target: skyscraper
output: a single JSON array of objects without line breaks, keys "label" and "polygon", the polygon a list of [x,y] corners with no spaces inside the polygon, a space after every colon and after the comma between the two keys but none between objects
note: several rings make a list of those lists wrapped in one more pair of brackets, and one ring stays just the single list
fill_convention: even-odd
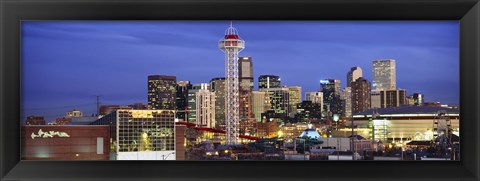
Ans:
[{"label": "skyscraper", "polygon": [[340,98],[340,80],[330,79],[320,80],[320,91],[323,92],[323,117],[330,117],[336,114],[337,116],[343,115],[343,111],[342,102]]},{"label": "skyscraper", "polygon": [[261,121],[262,120],[261,115],[265,110],[266,112],[265,105],[266,101],[265,100],[265,92],[261,91],[252,91],[252,112],[254,116],[254,117],[257,121]]},{"label": "skyscraper", "polygon": [[262,89],[259,91],[266,91],[270,100],[270,106],[271,104],[270,110],[274,110],[275,113],[282,116],[282,117],[286,117],[290,111],[290,106],[289,99],[290,101],[289,94],[289,89],[286,87],[283,87],[279,88]]},{"label": "skyscraper", "polygon": [[313,102],[314,103],[320,103],[322,106],[323,102],[323,92],[306,92],[306,100],[309,101]]},{"label": "skyscraper", "polygon": [[371,108],[371,86],[368,80],[367,80],[362,77],[361,77],[351,83],[351,102],[351,106],[352,110],[351,111],[353,114],[365,111]]},{"label": "skyscraper", "polygon": [[279,88],[281,84],[281,80],[279,76],[273,75],[260,75],[258,79],[258,88],[261,89],[275,88]]},{"label": "skyscraper", "polygon": [[224,76],[219,78],[213,78],[210,82],[211,91],[215,93],[215,117],[216,127],[219,128],[223,129],[225,126],[225,80]]},{"label": "skyscraper", "polygon": [[396,89],[396,65],[395,60],[391,59],[387,59],[383,60],[374,60],[373,62],[372,75],[372,90],[391,90]]},{"label": "skyscraper", "polygon": [[252,107],[252,102],[251,104],[253,85],[254,85],[253,78],[253,66],[252,57],[239,57],[239,78],[240,82],[239,95],[239,114],[240,120],[244,121],[253,118]]},{"label": "skyscraper", "polygon": [[176,113],[175,117],[176,119],[180,119],[184,121],[186,121],[187,116],[186,116],[188,108],[188,89],[189,91],[192,87],[192,86],[189,81],[179,81],[177,82],[176,93]]},{"label": "skyscraper", "polygon": [[174,110],[176,107],[176,76],[154,75],[148,75],[148,109],[152,109],[156,110],[159,109]]},{"label": "skyscraper", "polygon": [[413,93],[412,96],[414,104],[414,105],[418,106],[423,105],[424,101],[424,95],[420,93]]},{"label": "skyscraper", "polygon": [[291,118],[297,111],[297,104],[301,103],[302,99],[302,88],[299,86],[289,86],[289,100]]},{"label": "skyscraper", "polygon": [[343,111],[346,117],[348,117],[352,116],[352,88],[350,87],[345,87],[342,92],[341,95],[341,99],[343,103]]},{"label": "skyscraper", "polygon": [[209,84],[202,84],[202,88],[195,93],[196,102],[195,100],[196,105],[195,110],[196,108],[196,125],[202,127],[214,128],[216,126],[215,123],[215,93],[209,91],[207,85]]},{"label": "skyscraper", "polygon": [[253,66],[252,57],[239,57],[239,73],[240,89],[252,91],[253,89],[254,84],[253,71]]},{"label": "skyscraper", "polygon": [[208,91],[209,85],[210,84],[202,83],[200,84],[193,84],[191,89],[188,90],[188,94],[187,115],[187,121],[191,123],[196,123],[197,121],[197,93],[202,89],[207,89]]},{"label": "skyscraper", "polygon": [[351,87],[351,83],[358,79],[359,77],[363,77],[362,69],[359,67],[352,67],[350,71],[347,74],[347,87]]}]

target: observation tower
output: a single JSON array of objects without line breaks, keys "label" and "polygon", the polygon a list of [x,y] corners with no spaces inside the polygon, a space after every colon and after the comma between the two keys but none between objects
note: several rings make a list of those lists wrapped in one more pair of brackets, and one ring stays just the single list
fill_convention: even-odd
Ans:
[{"label": "observation tower", "polygon": [[224,39],[219,41],[219,47],[221,51],[225,53],[225,75],[226,79],[225,86],[225,94],[226,98],[225,111],[226,133],[226,144],[237,144],[237,140],[239,135],[239,70],[238,55],[245,47],[245,42],[239,37],[238,32],[231,23],[229,27],[226,29]]}]

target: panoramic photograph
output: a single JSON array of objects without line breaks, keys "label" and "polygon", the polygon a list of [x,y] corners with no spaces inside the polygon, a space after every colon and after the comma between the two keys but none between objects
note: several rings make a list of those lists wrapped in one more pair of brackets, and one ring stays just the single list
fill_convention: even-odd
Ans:
[{"label": "panoramic photograph", "polygon": [[21,21],[21,121],[21,160],[119,160],[272,161],[334,161],[338,160],[365,161],[387,160],[394,161],[460,161],[459,50],[459,21],[232,21]]}]

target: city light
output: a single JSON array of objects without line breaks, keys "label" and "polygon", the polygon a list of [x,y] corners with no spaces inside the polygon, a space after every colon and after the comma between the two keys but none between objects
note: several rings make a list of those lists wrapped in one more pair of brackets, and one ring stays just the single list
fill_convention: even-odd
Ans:
[{"label": "city light", "polygon": [[[381,159],[410,160],[418,158],[458,160],[460,144],[459,137],[460,114],[458,106],[444,104],[441,90],[424,88],[431,83],[423,79],[422,74],[415,75],[420,79],[412,79],[410,64],[408,56],[423,58],[414,52],[405,52],[397,59],[382,59],[379,53],[366,60],[364,56],[350,56],[351,62],[336,51],[324,52],[324,48],[318,48],[318,52],[299,46],[299,53],[295,57],[285,56],[283,50],[260,49],[262,41],[257,42],[248,50],[253,56],[246,56],[241,53],[249,39],[242,40],[232,21],[223,34],[212,40],[211,35],[199,37],[193,46],[202,48],[202,52],[186,50],[191,47],[182,42],[194,37],[193,33],[175,42],[184,51],[165,51],[155,56],[155,62],[144,61],[135,65],[147,64],[150,69],[132,73],[131,78],[120,77],[116,79],[102,78],[102,85],[109,88],[101,102],[96,95],[96,102],[87,109],[80,111],[75,106],[67,111],[60,109],[59,117],[49,122],[47,116],[29,116],[25,121],[24,149],[27,154],[24,159],[39,159],[39,153],[57,158],[50,148],[68,148],[68,159],[135,160],[249,160],[375,160]],[[303,64],[302,59],[309,53],[308,57],[329,56],[320,58],[322,65],[315,62]],[[87,144],[92,146],[79,148],[77,140],[91,140]],[[190,53],[202,58],[192,63]],[[139,103],[117,105],[133,99]],[[415,70],[429,71],[415,63]],[[288,66],[282,65],[285,57],[290,57]],[[382,52],[382,56],[396,55],[391,52]],[[129,64],[131,72],[140,68]],[[129,63],[121,61],[114,68]],[[207,42],[217,41],[216,48]],[[55,131],[42,131],[55,126]],[[113,75],[123,76],[117,72],[107,72]],[[130,89],[144,91],[131,93]],[[120,90],[116,85],[128,87]],[[249,26],[245,26],[245,32],[250,31]],[[426,97],[433,102],[424,102]],[[346,61],[329,62],[336,59]],[[156,75],[163,72],[170,75]],[[413,84],[406,80],[418,81]],[[431,89],[439,92],[426,92]],[[182,66],[173,66],[181,62]],[[249,36],[256,36],[251,31]],[[143,58],[150,56],[136,56]]]}]

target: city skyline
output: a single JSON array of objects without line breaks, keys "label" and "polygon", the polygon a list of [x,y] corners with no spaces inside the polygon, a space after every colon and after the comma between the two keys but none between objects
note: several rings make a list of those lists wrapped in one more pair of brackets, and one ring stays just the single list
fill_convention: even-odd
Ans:
[{"label": "city skyline", "polygon": [[[137,102],[147,103],[147,76],[156,74],[176,76],[178,81],[187,80],[194,84],[207,83],[213,78],[225,76],[223,56],[216,46],[229,22],[223,21],[201,21],[115,22],[23,22],[22,31],[23,99],[24,117],[39,111],[46,112],[45,118],[64,116],[66,110],[76,108],[88,113],[94,112],[91,108],[95,109],[95,94],[102,97],[102,104],[131,104]],[[260,22],[252,21],[234,21],[239,33],[247,43],[246,49],[239,56],[251,56],[253,60],[254,87],[256,91],[259,75],[271,74],[280,76],[282,85],[302,86],[302,97],[308,92],[319,91],[321,79],[340,79],[342,90],[346,85],[346,76],[351,67],[360,66],[363,70],[363,77],[372,82],[372,61],[379,59],[395,59],[397,64],[397,88],[406,89],[409,95],[415,92],[424,93],[426,101],[439,101],[446,104],[458,105],[459,93],[458,22],[451,21],[435,22],[309,22],[302,21],[265,22],[258,28]],[[36,108],[62,107],[64,111],[43,109]],[[86,111],[81,106],[64,108],[69,105],[85,105]],[[324,31],[326,35],[318,35],[317,31]],[[412,66],[410,61],[415,62],[417,66]],[[264,29],[276,29],[268,32]],[[195,32],[190,31],[195,26]],[[392,37],[386,35],[397,35]]]}]

